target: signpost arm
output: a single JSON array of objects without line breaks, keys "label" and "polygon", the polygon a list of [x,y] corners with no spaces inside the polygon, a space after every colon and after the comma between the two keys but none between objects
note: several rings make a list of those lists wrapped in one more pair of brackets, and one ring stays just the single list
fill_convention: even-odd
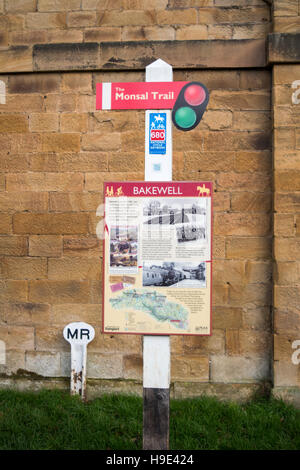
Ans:
[{"label": "signpost arm", "polygon": [[[144,399],[143,422],[143,449],[148,450],[167,450],[169,447],[169,411],[170,389],[170,336],[152,336],[148,335],[143,337],[143,395]],[[164,110],[167,118],[166,127],[166,151],[165,155],[149,155],[149,115],[153,110],[146,112],[145,147],[145,181],[172,181],[172,137],[171,114],[171,110]],[[146,82],[164,82],[173,81],[173,77],[172,66],[159,59],[146,67]]]}]

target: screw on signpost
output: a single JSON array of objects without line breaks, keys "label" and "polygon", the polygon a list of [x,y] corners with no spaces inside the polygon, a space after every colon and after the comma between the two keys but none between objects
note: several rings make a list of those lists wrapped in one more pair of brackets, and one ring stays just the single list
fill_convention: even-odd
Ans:
[{"label": "screw on signpost", "polygon": [[71,344],[71,375],[70,392],[72,396],[77,394],[81,396],[82,400],[85,400],[86,396],[86,373],[87,351],[87,344],[93,340],[95,335],[94,328],[89,324],[82,322],[74,322],[65,326],[63,333],[64,338]]},{"label": "screw on signpost", "polygon": [[[148,450],[167,450],[169,447],[169,409],[170,391],[169,387],[170,383],[170,340],[169,336],[152,336],[148,335],[143,337],[143,395],[144,399],[143,414],[143,449]],[[171,114],[171,110],[162,110],[156,111],[162,113],[166,113],[166,147],[164,150],[164,155],[154,155],[150,154],[149,145],[149,123],[154,110],[146,110],[145,149],[145,181],[172,181],[172,137]],[[146,67],[146,82],[169,82],[173,81],[173,75],[172,68],[169,64],[159,59]]]}]

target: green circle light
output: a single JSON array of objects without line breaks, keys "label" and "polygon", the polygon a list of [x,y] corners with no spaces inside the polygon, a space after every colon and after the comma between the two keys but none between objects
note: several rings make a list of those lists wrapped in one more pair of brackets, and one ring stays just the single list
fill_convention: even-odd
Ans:
[{"label": "green circle light", "polygon": [[189,128],[189,127],[193,126],[196,121],[196,114],[194,110],[188,107],[181,107],[176,111],[175,116],[175,120],[178,125],[179,126],[185,129]]}]

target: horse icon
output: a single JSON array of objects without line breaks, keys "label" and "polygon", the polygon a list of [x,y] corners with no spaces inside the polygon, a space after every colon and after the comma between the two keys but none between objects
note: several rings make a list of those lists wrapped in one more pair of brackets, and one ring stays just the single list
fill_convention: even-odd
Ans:
[{"label": "horse icon", "polygon": [[210,189],[208,188],[204,185],[202,186],[197,186],[197,191],[199,192],[199,196],[206,194],[208,197],[210,194]]},{"label": "horse icon", "polygon": [[164,122],[164,118],[159,114],[159,115],[154,116],[154,121],[155,119],[156,123],[162,123]]}]

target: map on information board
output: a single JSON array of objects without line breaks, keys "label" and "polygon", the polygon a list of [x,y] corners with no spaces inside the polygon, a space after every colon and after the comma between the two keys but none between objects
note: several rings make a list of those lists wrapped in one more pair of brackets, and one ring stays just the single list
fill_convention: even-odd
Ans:
[{"label": "map on information board", "polygon": [[105,228],[103,270],[103,333],[109,333],[183,335],[211,335],[211,283],[212,273],[211,264],[212,182],[111,182],[104,184],[105,206]]}]

